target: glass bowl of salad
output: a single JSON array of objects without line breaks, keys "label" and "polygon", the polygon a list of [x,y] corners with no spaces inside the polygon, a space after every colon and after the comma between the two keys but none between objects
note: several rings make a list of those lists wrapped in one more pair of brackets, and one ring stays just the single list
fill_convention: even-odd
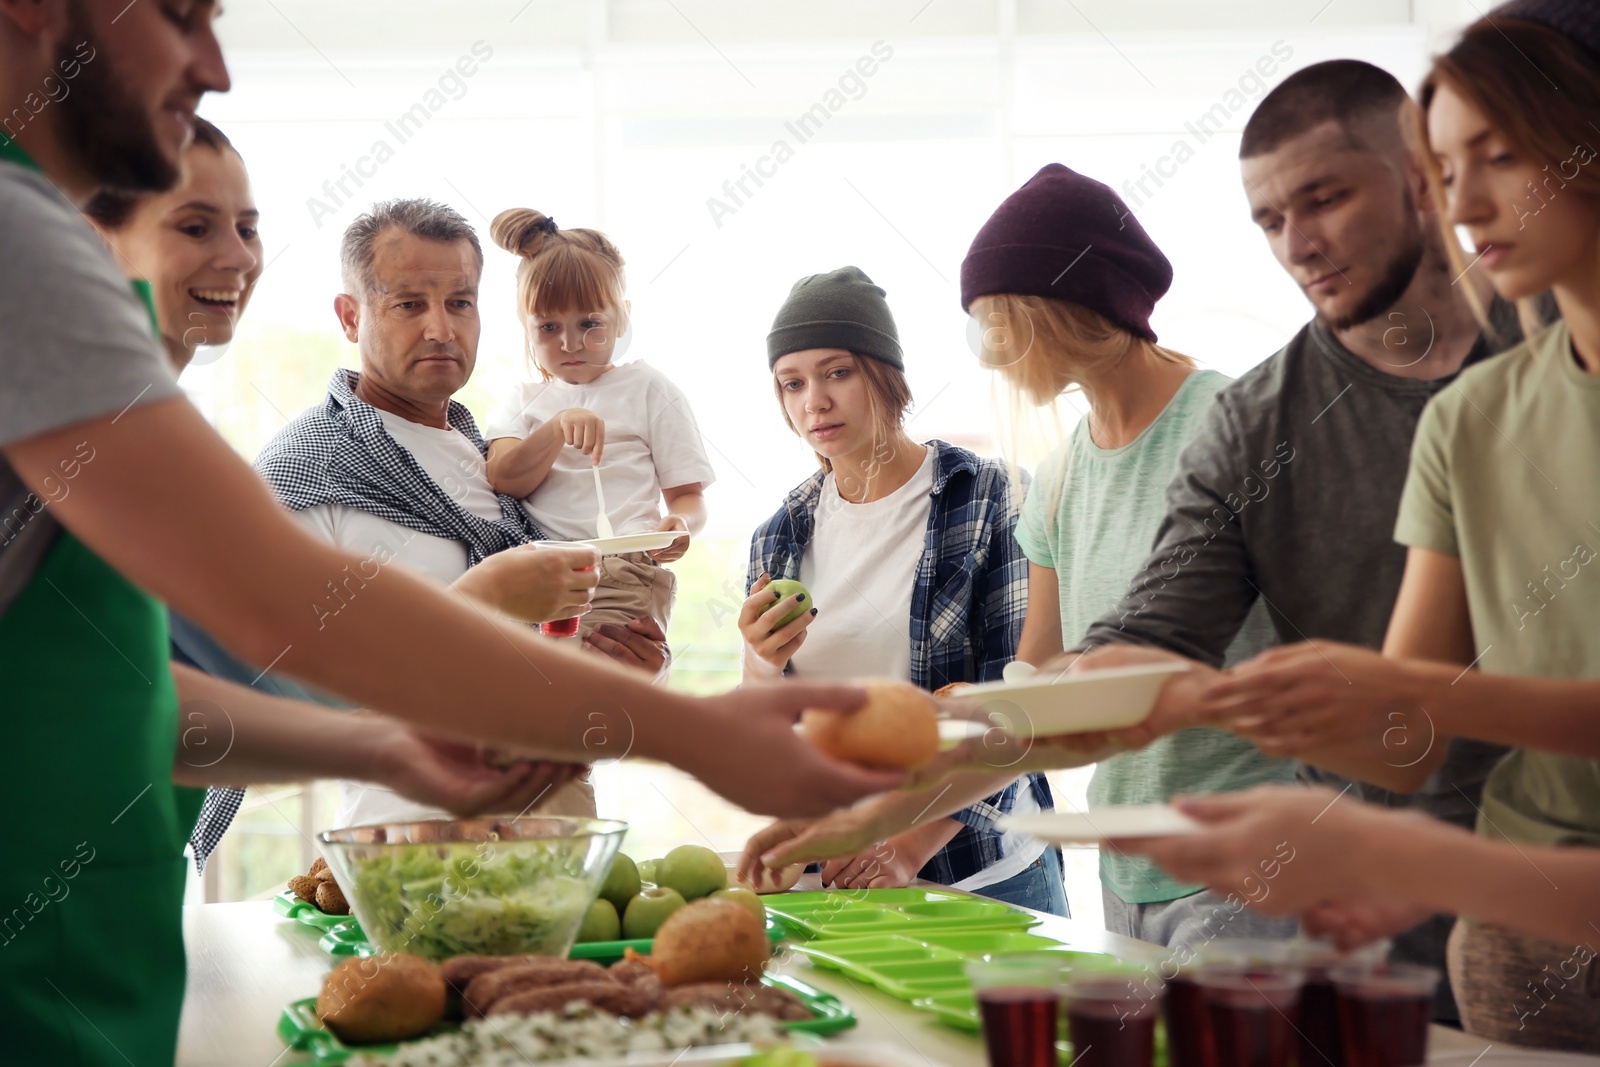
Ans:
[{"label": "glass bowl of salad", "polygon": [[436,961],[463,954],[566,956],[623,840],[628,824],[619,821],[565,817],[529,816],[513,819],[434,820],[370,825],[326,831],[318,836],[319,847],[369,941],[385,952],[408,952]]}]

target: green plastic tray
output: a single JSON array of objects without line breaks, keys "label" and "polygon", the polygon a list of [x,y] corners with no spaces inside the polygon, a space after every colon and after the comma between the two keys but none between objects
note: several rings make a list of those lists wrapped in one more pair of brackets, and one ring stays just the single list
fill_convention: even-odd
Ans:
[{"label": "green plastic tray", "polygon": [[974,992],[968,988],[963,990],[948,992],[913,1000],[911,1005],[919,1010],[933,1014],[942,1022],[954,1028],[976,1033],[982,1029]]},{"label": "green plastic tray", "polygon": [[838,971],[877,988],[891,996],[915,1004],[929,1002],[927,1009],[946,1018],[947,996],[963,995],[975,1027],[976,1017],[969,981],[964,971],[966,961],[995,953],[1050,952],[1066,960],[1076,958],[1102,960],[1112,959],[1104,954],[1079,952],[1051,938],[1015,931],[969,931],[928,934],[922,938],[899,936],[830,939],[822,938],[794,945],[794,950],[808,957],[815,966]]},{"label": "green plastic tray", "polygon": [[[386,1055],[396,1051],[398,1045],[347,1046],[321,1024],[315,1012],[316,997],[308,997],[290,1003],[281,1014],[277,1029],[280,1037],[291,1049],[306,1055],[319,1064],[341,1064],[355,1054]],[[850,1008],[836,997],[788,975],[766,975],[763,984],[792,992],[814,1015],[814,1019],[780,1024],[788,1031],[823,1036],[835,1034],[855,1026],[858,1020]]]},{"label": "green plastic tray", "polygon": [[325,932],[335,927],[356,922],[351,915],[331,915],[323,912],[314,905],[303,900],[291,890],[286,889],[273,898],[274,911],[303,925]]},{"label": "green plastic tray", "polygon": [[794,938],[851,938],[878,935],[916,936],[941,931],[996,929],[1025,929],[1041,921],[1036,914],[1000,902],[981,899],[968,894],[937,890],[912,889],[844,890],[779,894],[767,898],[769,912],[779,917]]},{"label": "green plastic tray", "polygon": [[[376,951],[356,920],[347,917],[346,921],[327,929],[319,941],[319,946],[333,956],[370,956]],[[623,958],[627,949],[632,948],[636,953],[649,954],[653,947],[653,939],[636,939],[599,942],[584,942],[575,944],[568,954],[569,959],[589,959],[607,965]],[[786,931],[782,924],[769,917],[767,921],[767,935],[774,946],[784,938]]]}]

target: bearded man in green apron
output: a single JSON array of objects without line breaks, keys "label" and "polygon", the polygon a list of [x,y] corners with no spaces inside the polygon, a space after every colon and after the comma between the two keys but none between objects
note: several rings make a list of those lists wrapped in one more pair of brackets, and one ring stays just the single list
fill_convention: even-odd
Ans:
[{"label": "bearded man in green apron", "polygon": [[[522,625],[491,615],[391,567],[321,632],[309,607],[327,581],[362,562],[304,533],[184,398],[153,333],[149,312],[76,208],[101,184],[152,190],[172,185],[201,95],[229,88],[208,0],[0,0],[0,108],[0,175],[0,681],[7,696],[6,744],[0,748],[0,808],[10,815],[0,886],[0,1059],[27,1064],[170,1064],[174,1057],[185,970],[181,935],[182,849],[201,803],[197,786],[337,777],[375,781],[423,803],[461,812],[519,809],[562,772],[528,762],[506,772],[484,766],[472,748],[381,716],[345,715],[263,695],[170,663],[165,609],[126,572],[214,634],[231,652],[454,737],[480,739],[574,764],[621,751],[674,764],[751,811],[780,816],[819,815],[904,783],[905,776],[841,765],[804,743],[791,728],[805,707],[857,708],[865,696],[859,687],[788,684],[695,699],[650,685],[635,672],[568,652]],[[185,738],[224,745],[224,759],[184,751]]]}]

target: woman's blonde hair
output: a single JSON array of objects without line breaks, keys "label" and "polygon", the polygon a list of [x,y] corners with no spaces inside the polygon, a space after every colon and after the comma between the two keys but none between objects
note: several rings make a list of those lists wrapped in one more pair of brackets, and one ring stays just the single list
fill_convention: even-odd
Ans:
[{"label": "woman's blonde hair", "polygon": [[991,294],[973,298],[969,309],[977,331],[977,350],[981,363],[998,372],[1006,396],[997,417],[1004,430],[1001,444],[1014,477],[1024,461],[1034,463],[1063,438],[1058,401],[1081,389],[1081,379],[1102,374],[1141,351],[1163,361],[1194,368],[1195,360],[1136,335],[1089,308],[1065,301],[1031,295]]},{"label": "woman's blonde hair", "polygon": [[[500,212],[491,223],[491,239],[500,247],[518,256],[517,283],[518,304],[526,327],[527,317],[556,315],[577,311],[611,311],[617,319],[613,329],[619,334],[627,328],[624,260],[615,245],[600,231],[584,228],[561,230],[551,218],[533,209],[513,208]],[[533,358],[531,336],[526,340],[529,363],[547,380],[551,377]]]},{"label": "woman's blonde hair", "polygon": [[[1419,105],[1407,108],[1407,133],[1419,150],[1453,272],[1459,275],[1469,267],[1449,219],[1448,200],[1439,164],[1428,139],[1426,117],[1440,87],[1447,86],[1473,105],[1518,154],[1549,171],[1543,187],[1553,196],[1570,186],[1575,193],[1600,203],[1600,168],[1587,166],[1596,156],[1591,119],[1600,113],[1600,73],[1591,54],[1566,35],[1538,24],[1509,17],[1479,20],[1464,31],[1461,40],[1445,54],[1436,56],[1418,94]],[[1517,300],[1518,317],[1526,337],[1543,327],[1536,297]],[[1491,337],[1495,335],[1484,304],[1470,286],[1465,291],[1480,323]],[[1575,161],[1580,148],[1589,154],[1567,175],[1562,164]]]},{"label": "woman's blonde hair", "polygon": [[[874,358],[851,353],[855,368],[865,381],[869,416],[873,429],[869,473],[892,459],[895,444],[904,434],[905,417],[914,400],[904,371]],[[803,438],[803,431],[794,424],[783,401],[783,391],[778,376],[773,374],[773,389],[786,423],[794,434]],[[814,453],[822,470],[832,472],[832,463],[820,453]]]}]

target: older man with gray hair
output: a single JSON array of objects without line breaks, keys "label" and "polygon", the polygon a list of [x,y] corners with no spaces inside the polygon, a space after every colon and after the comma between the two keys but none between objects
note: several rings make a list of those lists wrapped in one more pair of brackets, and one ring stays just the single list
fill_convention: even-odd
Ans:
[{"label": "older man with gray hair", "polygon": [[[497,495],[489,485],[482,438],[471,413],[452,397],[471,379],[480,333],[478,289],[484,257],[475,231],[455,209],[429,200],[405,199],[379,203],[347,228],[341,248],[343,290],[334,303],[344,335],[359,347],[360,372],[339,368],[332,376],[325,400],[297,417],[266,445],[255,464],[282,503],[317,535],[364,558],[361,568],[329,577],[324,598],[311,606],[322,627],[337,626],[341,610],[394,563],[431,576],[502,611],[532,621],[570,617],[586,610],[597,578],[593,550],[533,548],[544,535],[515,498]],[[588,643],[624,662],[656,671],[664,664],[663,634],[647,620],[597,630]],[[337,822],[346,825],[414,818],[429,814],[382,788],[346,782]],[[538,810],[563,814],[594,814],[593,788],[581,779],[553,792]]]}]

